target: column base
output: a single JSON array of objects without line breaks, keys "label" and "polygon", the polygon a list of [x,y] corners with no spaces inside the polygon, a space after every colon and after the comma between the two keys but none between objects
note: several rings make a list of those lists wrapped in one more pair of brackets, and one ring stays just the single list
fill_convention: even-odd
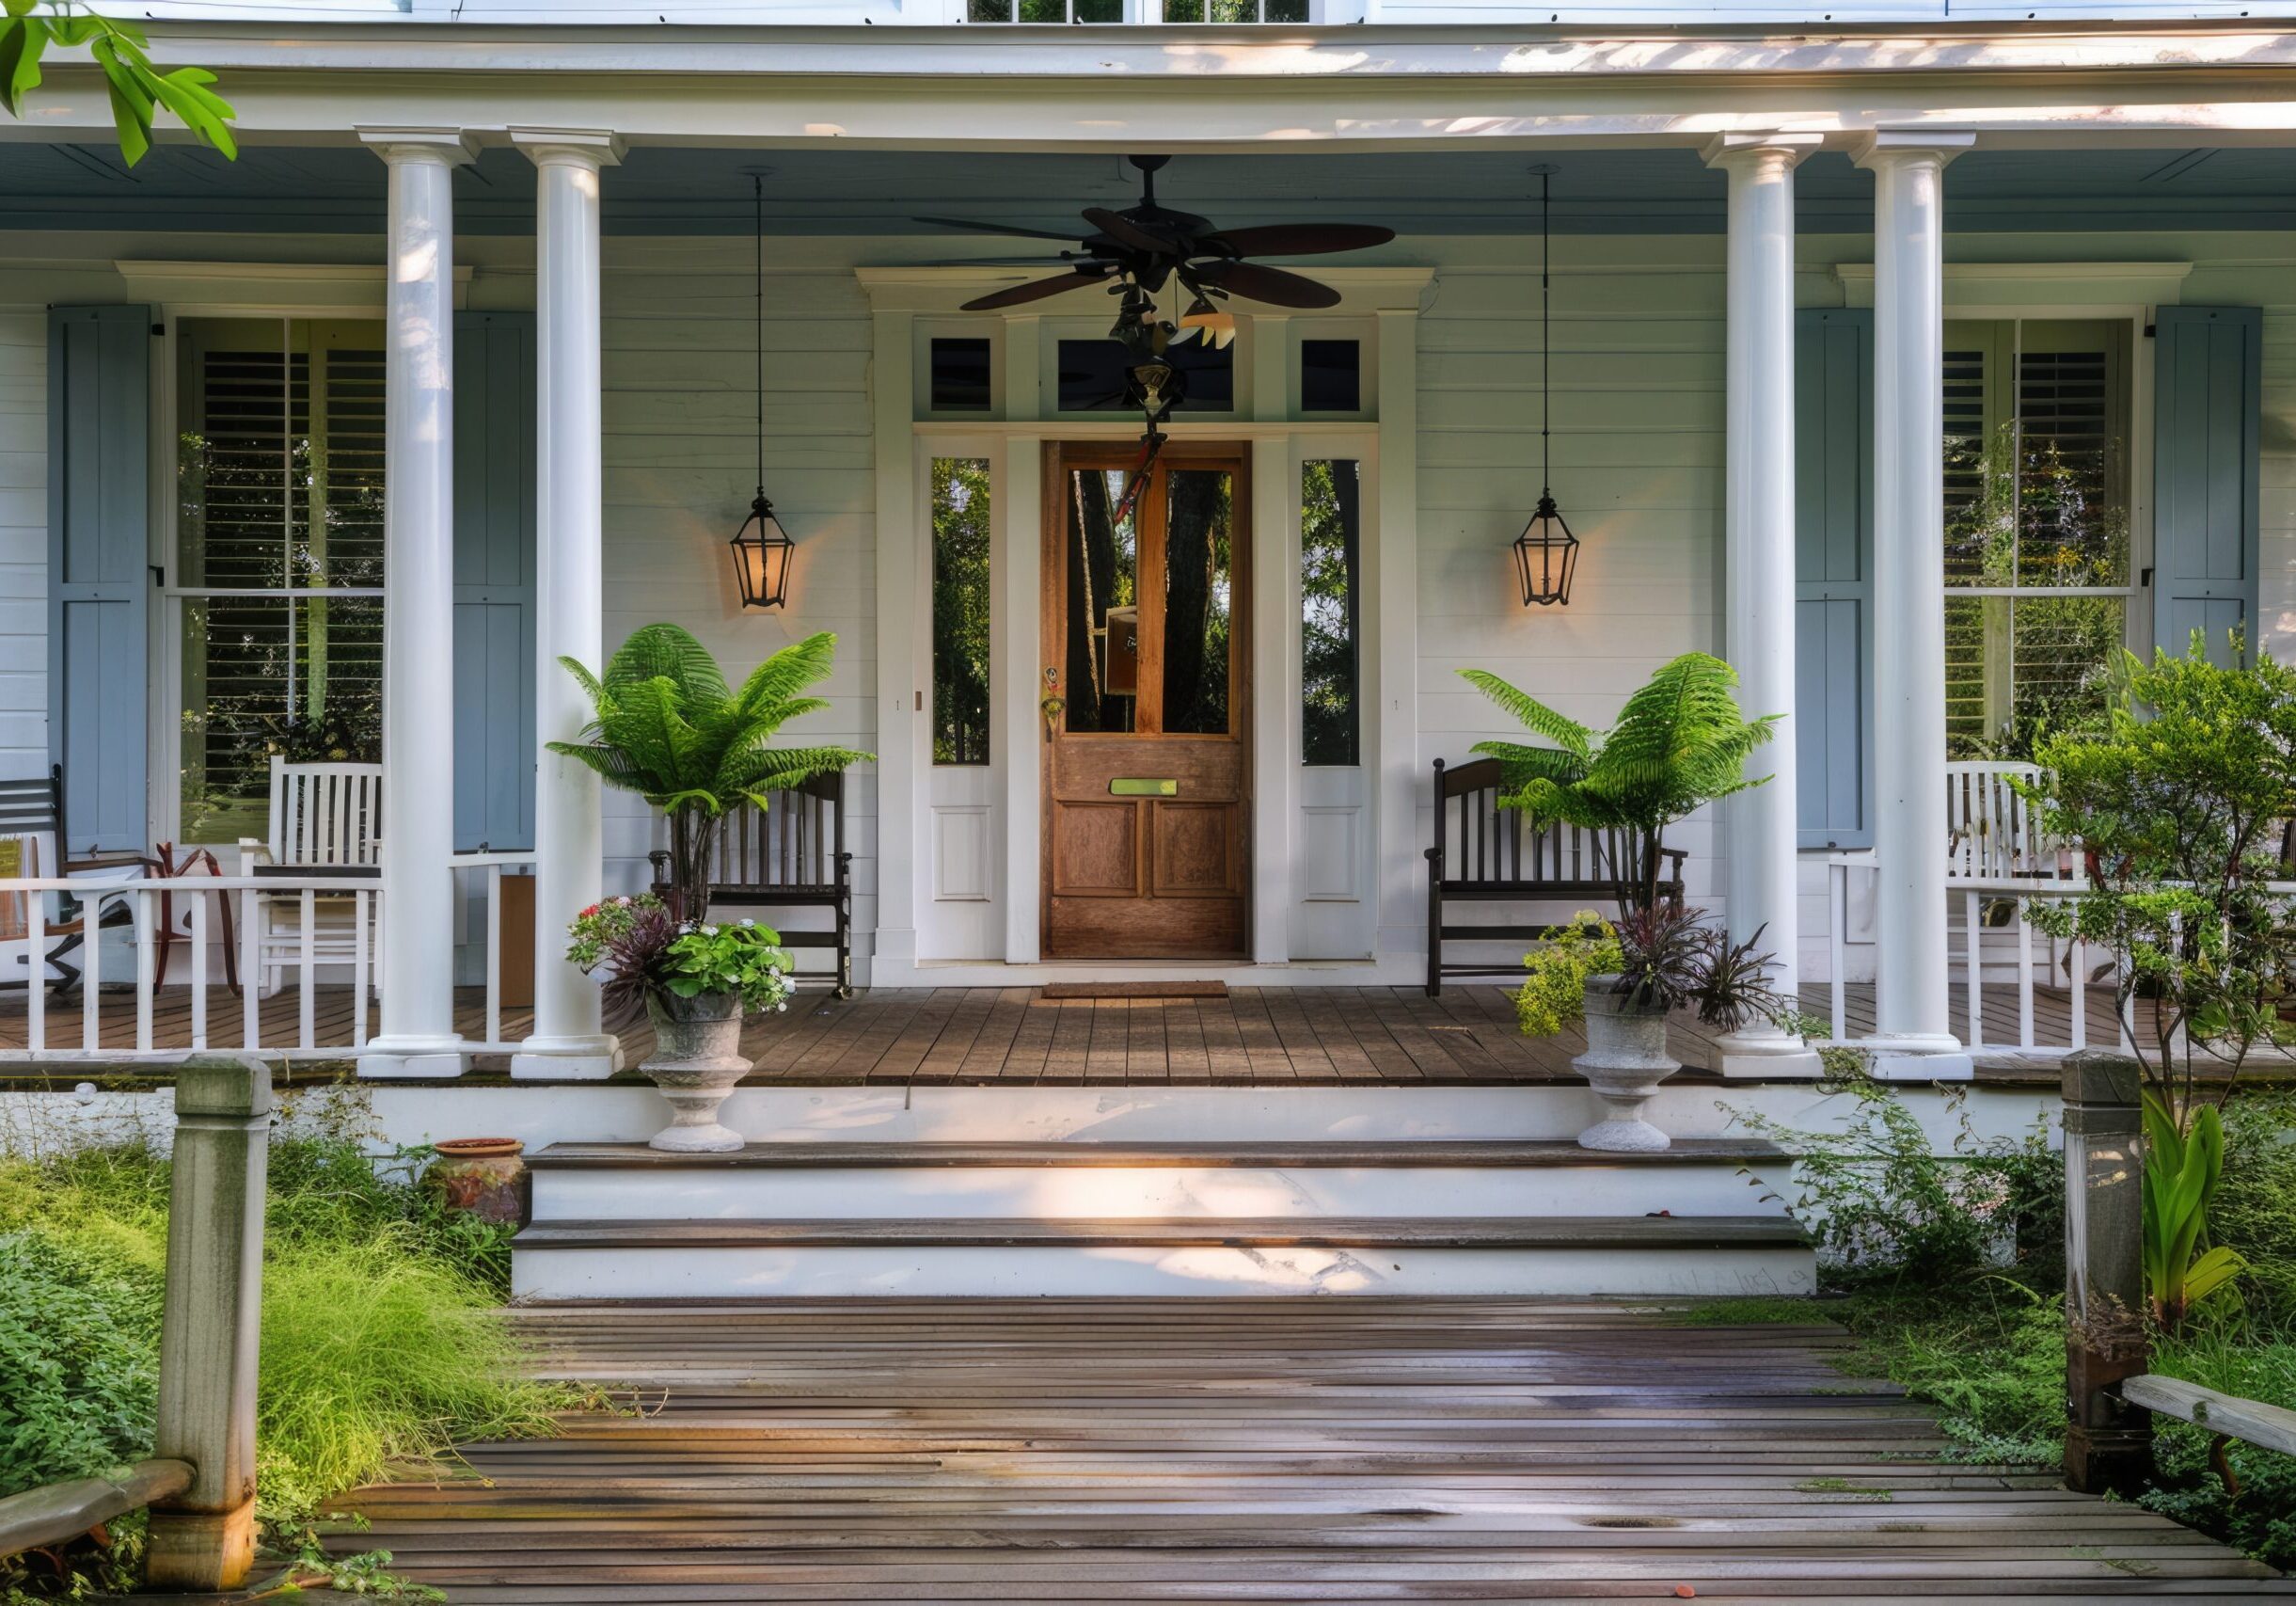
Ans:
[{"label": "column base", "polygon": [[624,1067],[620,1040],[610,1034],[566,1037],[530,1036],[511,1057],[510,1074],[515,1080],[558,1081],[592,1081],[608,1079]]},{"label": "column base", "polygon": [[1942,1034],[1913,1034],[1870,1037],[1858,1045],[1869,1055],[1871,1073],[1878,1080],[1892,1081],[1970,1080],[1973,1075],[1973,1058],[1950,1033]]},{"label": "column base", "polygon": [[1815,1080],[1825,1073],[1820,1056],[1800,1038],[1776,1029],[1754,1026],[1742,1031],[1728,1033],[1716,1040],[1715,1070],[1726,1079],[1778,1080]]},{"label": "column base", "polygon": [[207,1592],[234,1591],[244,1586],[252,1570],[255,1552],[255,1502],[251,1499],[224,1513],[153,1511],[150,1516],[146,1541],[145,1587],[162,1590]]},{"label": "column base", "polygon": [[357,1057],[357,1074],[363,1079],[449,1079],[462,1076],[470,1065],[467,1043],[458,1037],[409,1036],[381,1036],[372,1039]]}]

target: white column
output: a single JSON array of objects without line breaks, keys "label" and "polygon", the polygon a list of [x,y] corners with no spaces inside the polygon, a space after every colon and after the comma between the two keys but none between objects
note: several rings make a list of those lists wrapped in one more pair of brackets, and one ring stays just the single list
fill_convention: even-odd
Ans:
[{"label": "white column", "polygon": [[[600,169],[619,162],[621,141],[605,132],[512,130],[513,143],[530,156],[538,169],[536,251],[538,528],[536,597],[538,742],[576,740],[592,715],[587,699],[558,660],[568,656],[596,670],[603,662]],[[604,1078],[619,1065],[619,1043],[602,1029],[598,985],[562,960],[567,922],[603,894],[602,785],[592,771],[545,751],[538,752],[536,795],[536,956],[534,1027],[511,1062],[514,1078]]]},{"label": "white column", "polygon": [[473,158],[474,148],[459,130],[361,130],[361,137],[388,165],[384,687],[380,1028],[360,1058],[362,1075],[451,1077],[466,1069],[465,1047],[454,1024],[452,909],[453,531],[452,395],[453,246],[451,172]]},{"label": "white column", "polygon": [[1865,137],[1853,155],[1876,174],[1875,303],[1876,851],[1878,862],[1876,1032],[1871,1045],[1882,1074],[1908,1057],[1953,1057],[1903,1068],[1914,1073],[1966,1073],[1968,1061],[1949,1026],[1945,852],[1947,831],[1942,767],[1945,755],[1942,527],[1942,169],[1974,139],[1968,134],[1881,131]]},{"label": "white column", "polygon": [[[1749,717],[1781,714],[1771,742],[1750,757],[1748,771],[1770,779],[1720,803],[1728,846],[1727,928],[1733,941],[1756,940],[1773,956],[1772,983],[1788,1001],[1798,996],[1797,790],[1794,722],[1796,579],[1794,273],[1795,252],[1794,167],[1820,140],[1813,135],[1749,134],[1718,135],[1704,155],[1728,177],[1726,390],[1726,657],[1739,673],[1739,703]],[[1764,1021],[1718,1040],[1718,1068],[1724,1075],[1817,1075],[1822,1067],[1801,1039]]]}]

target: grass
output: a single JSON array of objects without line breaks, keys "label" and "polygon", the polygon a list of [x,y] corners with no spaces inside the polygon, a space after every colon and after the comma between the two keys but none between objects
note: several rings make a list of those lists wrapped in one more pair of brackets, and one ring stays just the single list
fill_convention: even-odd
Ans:
[{"label": "grass", "polygon": [[[517,1339],[498,1313],[506,1287],[506,1234],[440,1212],[410,1180],[420,1155],[380,1171],[348,1137],[275,1137],[270,1155],[258,1425],[258,1508],[272,1550],[292,1556],[332,1495],[388,1474],[394,1464],[447,1455],[457,1440],[549,1434],[555,1412],[584,1402],[574,1391],[524,1378]],[[0,1159],[0,1490],[106,1472],[150,1454],[166,1226],[168,1163],[138,1146],[77,1153],[40,1162]],[[84,1570],[83,1582],[114,1588],[133,1580],[133,1525],[125,1543]],[[38,1599],[50,1584],[39,1565],[0,1563],[0,1596]]]}]

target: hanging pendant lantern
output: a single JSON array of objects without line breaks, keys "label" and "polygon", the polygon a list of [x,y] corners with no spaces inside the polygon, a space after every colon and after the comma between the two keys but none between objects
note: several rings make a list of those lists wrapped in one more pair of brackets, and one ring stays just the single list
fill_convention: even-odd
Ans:
[{"label": "hanging pendant lantern", "polygon": [[752,174],[756,255],[755,337],[756,378],[757,474],[755,496],[749,515],[730,543],[742,608],[747,611],[779,608],[786,604],[795,544],[778,519],[763,487],[765,385],[763,369],[764,301],[762,174]]},{"label": "hanging pendant lantern", "polygon": [[1551,177],[1557,169],[1549,164],[1532,168],[1542,180],[1542,492],[1533,514],[1512,545],[1525,606],[1568,605],[1580,545],[1561,516],[1551,492]]}]

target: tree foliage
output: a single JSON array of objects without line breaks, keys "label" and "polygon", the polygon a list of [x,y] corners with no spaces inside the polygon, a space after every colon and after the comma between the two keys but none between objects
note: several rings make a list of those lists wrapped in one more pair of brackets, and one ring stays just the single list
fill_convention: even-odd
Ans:
[{"label": "tree foliage", "polygon": [[0,103],[12,117],[23,117],[24,97],[43,82],[42,62],[51,46],[85,50],[104,75],[122,156],[132,167],[149,152],[156,111],[172,112],[198,138],[231,160],[238,152],[229,123],[236,115],[232,107],[211,90],[216,75],[202,68],[187,66],[162,72],[150,62],[148,36],[131,24],[104,17],[64,0],[39,16],[40,0],[0,0]]},{"label": "tree foliage", "polygon": [[590,696],[594,717],[579,742],[549,742],[548,749],[585,763],[611,786],[639,794],[667,816],[670,831],[673,912],[686,920],[700,920],[707,909],[705,835],[708,822],[740,803],[768,807],[767,794],[869,758],[867,754],[834,745],[780,749],[768,745],[784,723],[828,707],[823,699],[800,694],[831,674],[836,637],[822,631],[770,656],[734,691],[705,647],[681,627],[658,622],[634,631],[597,676],[571,658],[561,660]]},{"label": "tree foliage", "polygon": [[2211,1102],[2219,1104],[2253,1049],[2290,1039],[2279,1013],[2296,961],[2296,901],[2271,884],[2288,871],[2278,863],[2279,833],[2296,812],[2296,672],[2262,656],[2251,664],[2236,638],[2230,666],[2210,662],[2197,631],[2186,657],[2160,651],[2149,664],[2124,652],[2116,694],[2099,724],[2043,737],[2035,750],[2041,779],[2020,785],[2047,835],[2077,845],[2087,870],[2084,889],[2068,898],[2033,900],[2030,919],[2044,931],[2100,946],[2113,954],[2117,1008],[2151,1086],[2179,1132],[2188,1132],[2209,1071],[2225,1073]]}]

